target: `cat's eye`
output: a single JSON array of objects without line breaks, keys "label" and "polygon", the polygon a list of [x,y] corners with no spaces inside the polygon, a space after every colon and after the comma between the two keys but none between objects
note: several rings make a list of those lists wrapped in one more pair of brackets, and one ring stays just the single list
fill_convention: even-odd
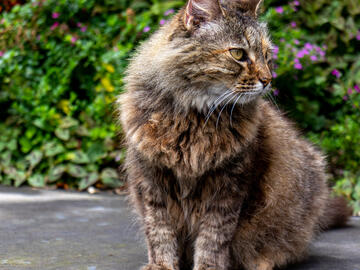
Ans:
[{"label": "cat's eye", "polygon": [[240,61],[244,61],[246,58],[246,52],[242,49],[230,49],[229,51],[231,55],[235,60]]}]

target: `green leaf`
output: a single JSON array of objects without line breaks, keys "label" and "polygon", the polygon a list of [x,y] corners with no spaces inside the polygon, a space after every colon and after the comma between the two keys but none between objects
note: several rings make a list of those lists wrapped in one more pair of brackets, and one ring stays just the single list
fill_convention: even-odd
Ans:
[{"label": "green leaf", "polygon": [[33,124],[37,127],[43,129],[45,128],[45,123],[43,119],[38,119],[34,120]]},{"label": "green leaf", "polygon": [[59,154],[64,152],[65,150],[65,149],[60,143],[54,142],[50,142],[44,145],[45,156],[47,157],[51,157]]},{"label": "green leaf", "polygon": [[30,176],[28,180],[29,185],[33,187],[44,187],[46,183],[45,184],[45,179],[43,175],[39,174],[35,174],[31,176]]},{"label": "green leaf", "polygon": [[17,168],[11,167],[7,167],[3,169],[6,176],[10,179],[14,180],[15,182],[14,186],[18,187],[23,183],[24,183],[26,179],[26,175],[24,171],[19,171],[15,169]]},{"label": "green leaf", "polygon": [[4,149],[5,149],[6,144],[4,143],[6,142],[0,142],[0,152]]},{"label": "green leaf", "polygon": [[83,125],[82,125],[78,127],[75,132],[76,132],[76,134],[83,137],[88,136],[89,136],[90,133],[88,129]]},{"label": "green leaf", "polygon": [[102,170],[101,175],[100,177],[103,184],[105,184],[105,185],[113,188],[118,187],[123,185],[123,182],[119,180],[118,174],[116,170],[112,168],[104,168],[106,169]]},{"label": "green leaf", "polygon": [[70,175],[76,178],[83,178],[87,176],[87,171],[82,167],[78,165],[70,164],[68,166],[68,170],[67,170]]},{"label": "green leaf", "polygon": [[85,164],[90,162],[88,155],[83,152],[82,150],[78,150],[67,154],[66,157],[69,160],[75,163],[80,164]]},{"label": "green leaf", "polygon": [[39,164],[43,157],[43,155],[42,151],[38,150],[36,150],[32,151],[29,155],[27,155],[25,159],[29,162],[31,167],[33,168],[38,164]]},{"label": "green leaf", "polygon": [[67,117],[63,119],[62,120],[59,127],[62,129],[67,129],[73,127],[78,126],[79,123],[80,122],[75,119],[70,117]]},{"label": "green leaf", "polygon": [[65,141],[69,140],[70,136],[70,131],[67,129],[57,128],[55,131],[55,135],[60,139]]},{"label": "green leaf", "polygon": [[65,171],[66,171],[67,167],[64,165],[58,165],[50,169],[48,175],[48,179],[50,183],[54,182],[60,179]]},{"label": "green leaf", "polygon": [[21,171],[18,171],[16,174],[15,179],[14,177],[15,183],[15,187],[18,187],[25,182],[26,178],[26,176],[25,172]]},{"label": "green leaf", "polygon": [[15,139],[11,140],[11,141],[7,143],[7,148],[11,151],[15,151],[17,148],[17,141],[18,140]]},{"label": "green leaf", "polygon": [[2,153],[1,152],[0,157],[1,165],[6,166],[6,167],[11,165],[12,153],[9,151],[7,151]]},{"label": "green leaf", "polygon": [[87,152],[90,160],[93,162],[94,162],[100,159],[106,155],[106,153],[104,143],[102,143],[94,142],[91,146]]},{"label": "green leaf", "polygon": [[94,184],[98,181],[99,177],[98,173],[94,172],[93,172],[89,174],[84,178],[82,179],[81,180],[79,184],[79,189],[82,190],[83,190],[90,186]]}]

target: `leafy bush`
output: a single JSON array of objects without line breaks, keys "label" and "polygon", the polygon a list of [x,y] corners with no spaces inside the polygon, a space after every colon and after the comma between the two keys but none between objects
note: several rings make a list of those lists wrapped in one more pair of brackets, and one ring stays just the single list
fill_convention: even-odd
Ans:
[{"label": "leafy bush", "polygon": [[2,12],[11,10],[11,8],[12,8],[16,5],[22,4],[26,1],[24,0],[2,0],[0,4],[0,13]]},{"label": "leafy bush", "polygon": [[353,203],[356,213],[360,214],[360,143],[360,122],[358,121],[360,114],[360,55],[359,51],[360,43],[360,7],[357,0],[335,1],[322,0],[318,1],[300,1],[274,1],[266,2],[273,6],[264,16],[270,23],[270,27],[274,41],[278,46],[275,50],[276,65],[274,85],[276,89],[274,93],[278,101],[291,118],[295,119],[311,140],[322,147],[328,158],[330,165],[329,171],[335,184],[335,192],[345,196]]},{"label": "leafy bush", "polygon": [[145,34],[142,28],[155,22],[167,10],[169,5],[176,6],[176,2],[151,5],[145,1],[120,1],[50,0],[46,1],[33,1],[21,7],[16,5],[10,13],[4,13],[0,20],[0,83],[1,87],[0,100],[0,112],[4,120],[0,125],[0,181],[4,184],[19,186],[26,182],[32,186],[41,187],[47,184],[57,183],[61,186],[77,187],[83,189],[98,182],[101,186],[115,187],[122,184],[115,170],[124,156],[124,150],[119,146],[113,103],[122,86],[122,76],[129,53]]},{"label": "leafy bush", "polygon": [[[186,1],[98,0],[50,0],[46,1],[33,1],[23,6],[16,6],[11,12],[0,15],[0,111],[5,120],[0,126],[0,167],[2,183],[20,185],[26,182],[34,187],[58,182],[82,189],[95,183],[105,186],[121,186],[114,170],[124,157],[124,151],[116,137],[121,130],[116,130],[113,102],[122,89],[122,76],[129,56],[138,43],[146,38],[169,18],[175,9],[183,5]],[[360,56],[358,50],[360,43],[360,7],[357,0],[337,0],[299,1],[267,0],[263,19],[268,21],[275,45],[274,95],[279,106],[286,110],[289,116],[297,121],[309,138],[322,147],[329,157],[331,178],[336,179],[335,190],[352,201],[356,211],[360,213],[360,147],[358,143],[360,135],[359,109],[360,103]]]}]

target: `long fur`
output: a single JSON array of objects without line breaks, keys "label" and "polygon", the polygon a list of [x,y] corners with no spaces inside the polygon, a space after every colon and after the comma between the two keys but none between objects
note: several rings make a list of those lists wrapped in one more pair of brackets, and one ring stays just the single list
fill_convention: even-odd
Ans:
[{"label": "long fur", "polygon": [[[206,0],[196,1],[190,0],[186,9],[182,9],[169,24],[163,27],[139,48],[128,69],[126,79],[126,91],[119,99],[120,117],[128,149],[125,166],[127,171],[131,202],[140,216],[147,239],[149,263],[143,270],[215,269],[220,270],[240,269],[253,270],[268,270],[301,259],[314,235],[322,229],[344,223],[350,212],[344,212],[345,204],[329,200],[324,158],[310,143],[303,139],[292,123],[260,96],[270,91],[267,82],[271,73],[271,43],[265,24],[257,22],[254,7],[258,8],[259,1],[251,1],[251,5],[230,5],[233,12],[231,17],[224,14],[224,1]],[[248,57],[243,62],[232,58],[229,49],[242,48]],[[338,211],[329,217],[325,207],[338,205]],[[243,8],[247,6],[251,7],[250,13]]]}]

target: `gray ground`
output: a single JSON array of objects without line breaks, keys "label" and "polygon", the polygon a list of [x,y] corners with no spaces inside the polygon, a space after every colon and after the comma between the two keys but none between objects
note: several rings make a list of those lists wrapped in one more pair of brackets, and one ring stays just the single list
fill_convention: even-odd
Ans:
[{"label": "gray ground", "polygon": [[[89,195],[85,193],[33,190],[26,188],[16,189],[5,187],[0,187],[0,269],[13,270],[53,270],[58,269],[71,270],[136,270],[146,262],[146,253],[141,236],[123,197],[105,194],[99,195]],[[349,227],[324,233],[312,246],[309,259],[298,265],[286,269],[288,270],[360,270],[360,219],[353,218]]]}]

